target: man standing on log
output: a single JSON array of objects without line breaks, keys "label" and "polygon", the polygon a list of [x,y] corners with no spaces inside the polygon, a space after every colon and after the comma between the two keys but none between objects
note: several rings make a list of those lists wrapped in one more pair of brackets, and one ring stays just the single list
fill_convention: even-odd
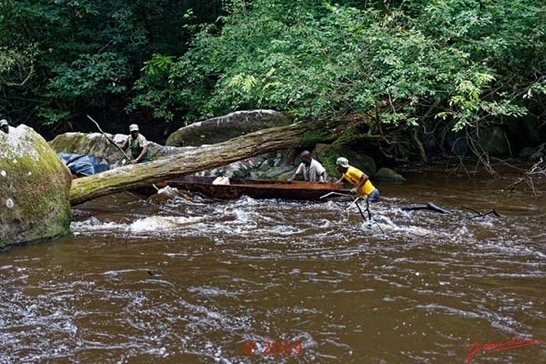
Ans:
[{"label": "man standing on log", "polygon": [[146,139],[143,135],[139,133],[139,128],[137,124],[133,124],[129,126],[130,135],[127,138],[124,143],[118,144],[121,149],[125,150],[130,149],[131,155],[130,155],[132,164],[140,163],[150,161],[151,157],[148,148],[148,143]]},{"label": "man standing on log", "polygon": [[342,175],[341,179],[336,182],[339,183],[345,180],[354,186],[351,190],[351,193],[356,193],[360,196],[367,196],[369,202],[377,202],[379,199],[379,191],[374,187],[366,174],[360,170],[354,167],[349,165],[347,158],[339,157],[336,161],[336,168]]},{"label": "man standing on log", "polygon": [[298,175],[302,174],[305,181],[317,182],[322,183],[326,182],[327,178],[326,170],[321,164],[321,163],[311,157],[311,153],[306,150],[300,154],[301,162],[297,169],[289,180],[290,181],[294,180]]}]

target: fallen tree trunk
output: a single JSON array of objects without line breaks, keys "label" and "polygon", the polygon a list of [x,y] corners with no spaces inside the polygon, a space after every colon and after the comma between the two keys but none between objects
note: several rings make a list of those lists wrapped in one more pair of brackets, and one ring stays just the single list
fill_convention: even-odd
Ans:
[{"label": "fallen tree trunk", "polygon": [[147,186],[179,176],[206,170],[265,153],[289,147],[309,145],[332,140],[332,132],[339,123],[334,121],[329,123],[319,122],[303,124],[293,124],[288,126],[266,129],[229,140],[221,143],[200,147],[146,163],[126,166],[94,175],[73,180],[70,195],[71,205],[76,205],[103,196],[138,187]]}]

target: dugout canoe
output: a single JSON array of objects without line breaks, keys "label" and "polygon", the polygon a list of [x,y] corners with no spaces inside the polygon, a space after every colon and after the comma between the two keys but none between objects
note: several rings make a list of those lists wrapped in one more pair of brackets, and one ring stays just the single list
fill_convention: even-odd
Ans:
[{"label": "dugout canoe", "polygon": [[344,188],[342,183],[337,184],[332,182],[322,183],[303,181],[258,180],[246,179],[208,177],[194,176],[186,176],[167,181],[164,185],[183,190],[199,193],[211,198],[220,199],[236,199],[244,195],[257,199],[266,199],[270,198],[296,200],[320,200],[321,197],[331,192],[346,193],[350,191]]}]

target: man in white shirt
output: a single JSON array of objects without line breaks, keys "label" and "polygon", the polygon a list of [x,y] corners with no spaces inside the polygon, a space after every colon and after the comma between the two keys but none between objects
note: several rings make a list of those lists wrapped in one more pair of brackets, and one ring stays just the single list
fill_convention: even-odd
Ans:
[{"label": "man in white shirt", "polygon": [[289,180],[290,181],[294,180],[298,175],[303,175],[303,180],[307,181],[323,183],[327,181],[327,174],[325,168],[316,160],[311,157],[311,153],[306,150],[300,154],[301,162],[297,169]]}]

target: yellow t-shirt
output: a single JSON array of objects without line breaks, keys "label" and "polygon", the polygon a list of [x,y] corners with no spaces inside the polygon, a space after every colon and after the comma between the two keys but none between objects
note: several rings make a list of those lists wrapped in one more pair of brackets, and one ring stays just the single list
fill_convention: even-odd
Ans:
[{"label": "yellow t-shirt", "polygon": [[[349,166],[346,172],[341,176],[346,180],[354,186],[358,185],[364,173],[355,167]],[[356,192],[362,196],[366,196],[373,192],[375,188],[368,178],[364,185]]]}]

